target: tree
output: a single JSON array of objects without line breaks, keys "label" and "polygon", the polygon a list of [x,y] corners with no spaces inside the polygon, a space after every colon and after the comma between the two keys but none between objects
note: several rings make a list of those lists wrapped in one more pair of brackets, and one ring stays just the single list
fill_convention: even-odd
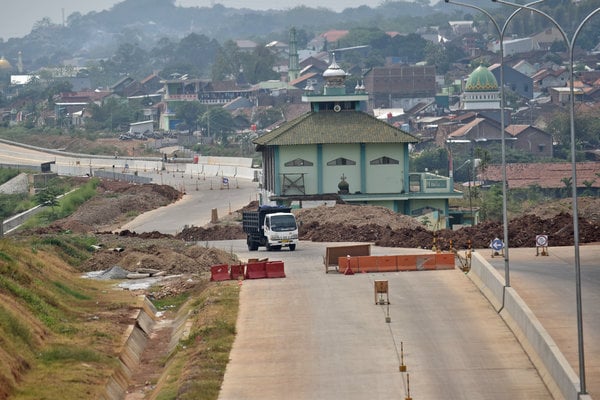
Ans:
[{"label": "tree", "polygon": [[281,110],[274,108],[267,108],[269,109],[264,109],[258,112],[256,119],[257,125],[259,129],[264,129],[278,121],[282,120],[283,116]]},{"label": "tree", "polygon": [[206,107],[200,103],[196,101],[186,101],[178,104],[176,108],[176,118],[179,120],[184,121],[187,127],[190,134],[197,128],[199,119],[206,110]]},{"label": "tree", "polygon": [[201,116],[200,123],[204,131],[206,131],[208,136],[212,136],[219,140],[223,145],[227,144],[229,134],[235,131],[233,118],[229,112],[221,107],[215,107],[208,110]]},{"label": "tree", "polygon": [[112,64],[118,73],[125,75],[138,75],[145,74],[145,66],[149,64],[149,54],[137,44],[125,43],[120,45],[115,54],[112,58],[113,64]]},{"label": "tree", "polygon": [[107,129],[111,131],[118,130],[123,130],[127,129],[129,124],[133,121],[133,111],[126,100],[124,100],[113,98],[109,98],[100,106],[91,102],[88,107],[92,114],[90,119],[86,123],[86,129],[91,131],[98,130]]},{"label": "tree", "polygon": [[50,181],[47,187],[37,193],[34,197],[35,202],[40,205],[46,206],[50,206],[53,214],[55,214],[55,207],[59,204],[58,197],[63,193],[60,186],[52,184],[53,181]]},{"label": "tree", "polygon": [[503,212],[502,189],[502,185],[493,185],[489,191],[484,192],[481,206],[480,210],[482,219],[486,220],[499,221],[502,219]]},{"label": "tree", "polygon": [[251,54],[243,56],[242,63],[244,76],[248,83],[256,83],[267,80],[278,79],[279,76],[273,69],[276,60],[275,56],[271,51],[271,50],[264,45],[258,45]]},{"label": "tree", "polygon": [[227,40],[224,44],[218,51],[212,69],[212,77],[213,81],[221,81],[231,77],[237,79],[240,72],[240,68],[242,64],[242,55],[238,46],[233,40]]},{"label": "tree", "polygon": [[[577,112],[575,120],[575,126],[576,138],[575,147],[578,152],[575,157],[579,160],[583,159],[583,150],[600,147],[600,114],[597,110],[589,112]],[[567,112],[554,113],[548,124],[548,132],[552,134],[554,141],[558,144],[555,148],[555,157],[566,158],[570,158],[571,139],[570,118]]]},{"label": "tree", "polygon": [[448,153],[446,149],[438,147],[429,149],[423,151],[411,159],[411,166],[410,170],[414,172],[421,172],[426,169],[430,171],[438,171],[439,174],[446,175],[448,174]]}]

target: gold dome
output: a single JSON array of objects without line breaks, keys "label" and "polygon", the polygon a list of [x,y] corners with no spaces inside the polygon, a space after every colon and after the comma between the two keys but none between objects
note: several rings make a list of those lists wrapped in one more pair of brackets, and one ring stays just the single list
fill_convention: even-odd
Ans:
[{"label": "gold dome", "polygon": [[11,64],[3,57],[0,57],[0,70],[5,70],[12,69],[12,68]]}]

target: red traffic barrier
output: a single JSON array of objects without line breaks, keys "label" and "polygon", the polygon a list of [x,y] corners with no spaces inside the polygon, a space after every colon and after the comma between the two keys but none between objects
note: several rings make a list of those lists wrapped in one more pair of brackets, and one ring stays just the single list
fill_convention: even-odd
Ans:
[{"label": "red traffic barrier", "polygon": [[243,264],[240,264],[236,265],[231,265],[230,268],[230,276],[232,280],[237,280],[244,277],[245,269],[245,265]]},{"label": "red traffic barrier", "polygon": [[221,264],[219,265],[215,265],[211,267],[211,281],[222,281],[229,280],[230,276],[228,266],[227,264]]},{"label": "red traffic barrier", "polygon": [[282,261],[270,261],[266,263],[266,272],[267,278],[285,278],[286,276],[284,270],[284,262]]},{"label": "red traffic barrier", "polygon": [[253,263],[248,263],[246,267],[246,271],[245,278],[248,279],[261,279],[267,277],[266,270],[266,262],[257,262]]}]

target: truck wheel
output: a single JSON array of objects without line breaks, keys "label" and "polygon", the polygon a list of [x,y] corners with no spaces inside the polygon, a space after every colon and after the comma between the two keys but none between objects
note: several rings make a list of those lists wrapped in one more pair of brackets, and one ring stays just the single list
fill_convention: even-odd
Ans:
[{"label": "truck wheel", "polygon": [[290,244],[289,246],[289,250],[291,251],[295,251],[296,247],[296,244]]},{"label": "truck wheel", "polygon": [[247,246],[249,251],[256,251],[258,250],[258,246],[256,242],[248,242]]}]

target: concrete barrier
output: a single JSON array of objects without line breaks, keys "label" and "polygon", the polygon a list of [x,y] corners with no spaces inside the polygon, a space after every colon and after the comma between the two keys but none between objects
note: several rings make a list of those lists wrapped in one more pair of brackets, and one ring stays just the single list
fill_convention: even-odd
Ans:
[{"label": "concrete barrier", "polygon": [[578,400],[591,400],[591,395],[579,396],[580,384],[579,378],[554,341],[528,306],[520,297],[512,287],[504,288],[504,278],[481,256],[474,252],[472,256],[471,269],[467,276],[476,284],[510,328],[529,356],[549,390],[555,399]]},{"label": "concrete barrier", "polygon": [[503,303],[504,287],[504,278],[477,252],[472,252],[471,265],[471,271],[468,275],[480,289],[495,309],[498,312],[501,308]]},{"label": "concrete barrier", "polygon": [[340,256],[337,258],[338,272],[343,273],[350,270],[355,273],[368,272],[385,272],[435,270],[451,269],[455,268],[454,253],[432,253],[428,254],[409,255],[391,256],[371,256],[367,255],[349,256]]},{"label": "concrete barrier", "polygon": [[132,376],[140,362],[140,358],[143,352],[156,320],[156,310],[150,301],[144,297],[136,318],[134,325],[130,326],[125,335],[125,341],[119,359],[119,365],[108,380],[102,393],[100,394],[99,399],[104,400],[119,400],[124,398]]}]

